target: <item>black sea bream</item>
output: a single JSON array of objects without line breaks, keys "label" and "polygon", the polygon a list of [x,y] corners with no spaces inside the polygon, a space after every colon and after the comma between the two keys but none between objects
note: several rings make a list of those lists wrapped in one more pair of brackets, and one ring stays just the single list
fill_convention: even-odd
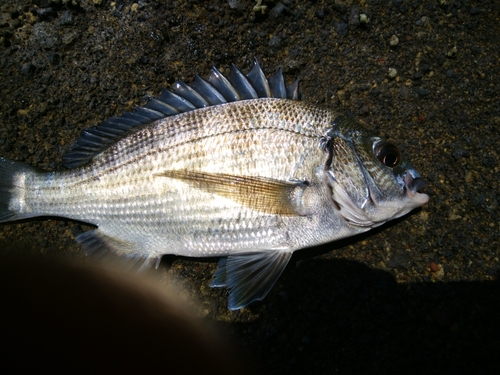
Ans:
[{"label": "black sea bream", "polygon": [[428,201],[428,196],[417,191],[426,184],[419,173],[401,156],[396,146],[368,132],[355,120],[341,116],[330,110],[298,100],[298,81],[286,88],[281,70],[268,80],[256,61],[246,76],[233,65],[226,79],[215,67],[206,81],[197,75],[190,86],[180,81],[136,111],[112,118],[95,127],[86,129],[64,157],[68,171],[41,172],[20,163],[0,159],[0,221],[4,222],[39,216],[58,216],[92,224],[98,227],[78,236],[77,240],[87,252],[110,251],[149,264],[159,260],[165,253],[193,257],[222,257],[211,287],[229,287],[229,309],[236,310],[265,297],[282,272],[294,251],[359,234],[405,214]]}]

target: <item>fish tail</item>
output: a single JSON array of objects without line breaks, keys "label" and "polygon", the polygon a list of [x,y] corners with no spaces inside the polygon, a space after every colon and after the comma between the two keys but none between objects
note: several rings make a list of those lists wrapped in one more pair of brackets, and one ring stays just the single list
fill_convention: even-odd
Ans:
[{"label": "fish tail", "polygon": [[38,215],[29,212],[24,201],[25,189],[25,181],[28,176],[32,174],[37,173],[35,169],[25,164],[8,160],[0,157],[0,222],[5,222],[18,220],[32,217]]}]

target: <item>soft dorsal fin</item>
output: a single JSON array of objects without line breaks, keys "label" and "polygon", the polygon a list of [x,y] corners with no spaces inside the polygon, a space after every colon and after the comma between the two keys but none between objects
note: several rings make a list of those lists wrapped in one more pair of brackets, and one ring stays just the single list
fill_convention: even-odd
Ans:
[{"label": "soft dorsal fin", "polygon": [[233,63],[227,78],[214,66],[207,80],[196,75],[192,83],[188,85],[182,81],[177,82],[172,86],[172,91],[164,89],[159,97],[149,99],[147,104],[121,116],[115,116],[94,127],[85,129],[63,157],[64,166],[72,168],[87,164],[95,156],[136,128],[161,119],[170,116],[200,108],[241,100],[271,97],[298,100],[298,79],[286,88],[283,74],[281,68],[268,80],[259,64],[255,59],[253,66],[249,73],[245,76]]}]

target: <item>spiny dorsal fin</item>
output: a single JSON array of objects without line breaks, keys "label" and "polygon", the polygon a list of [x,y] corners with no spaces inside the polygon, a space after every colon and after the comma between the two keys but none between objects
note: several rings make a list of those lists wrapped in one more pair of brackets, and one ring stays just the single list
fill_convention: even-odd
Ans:
[{"label": "spiny dorsal fin", "polygon": [[73,168],[87,164],[95,156],[136,128],[166,117],[208,106],[216,105],[240,100],[270,97],[298,100],[298,79],[286,88],[281,68],[268,80],[256,59],[254,65],[246,76],[233,64],[227,78],[215,67],[213,67],[207,81],[196,75],[193,82],[189,85],[181,81],[176,82],[172,88],[172,91],[164,89],[158,98],[149,98],[148,103],[132,112],[110,118],[99,125],[85,130],[63,157],[63,161],[66,167]]}]

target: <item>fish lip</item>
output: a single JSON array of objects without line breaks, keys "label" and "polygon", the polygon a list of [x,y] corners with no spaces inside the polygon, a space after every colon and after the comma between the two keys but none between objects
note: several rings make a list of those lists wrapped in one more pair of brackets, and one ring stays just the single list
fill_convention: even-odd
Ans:
[{"label": "fish lip", "polygon": [[421,204],[425,204],[429,199],[428,194],[420,193],[419,190],[428,185],[428,182],[420,176],[419,172],[413,169],[409,169],[405,175],[403,180],[408,196],[416,200]]},{"label": "fish lip", "polygon": [[407,188],[413,191],[414,192],[416,192],[422,188],[428,185],[427,181],[422,178],[415,178],[417,179],[412,179],[412,181],[408,184],[406,184]]}]

